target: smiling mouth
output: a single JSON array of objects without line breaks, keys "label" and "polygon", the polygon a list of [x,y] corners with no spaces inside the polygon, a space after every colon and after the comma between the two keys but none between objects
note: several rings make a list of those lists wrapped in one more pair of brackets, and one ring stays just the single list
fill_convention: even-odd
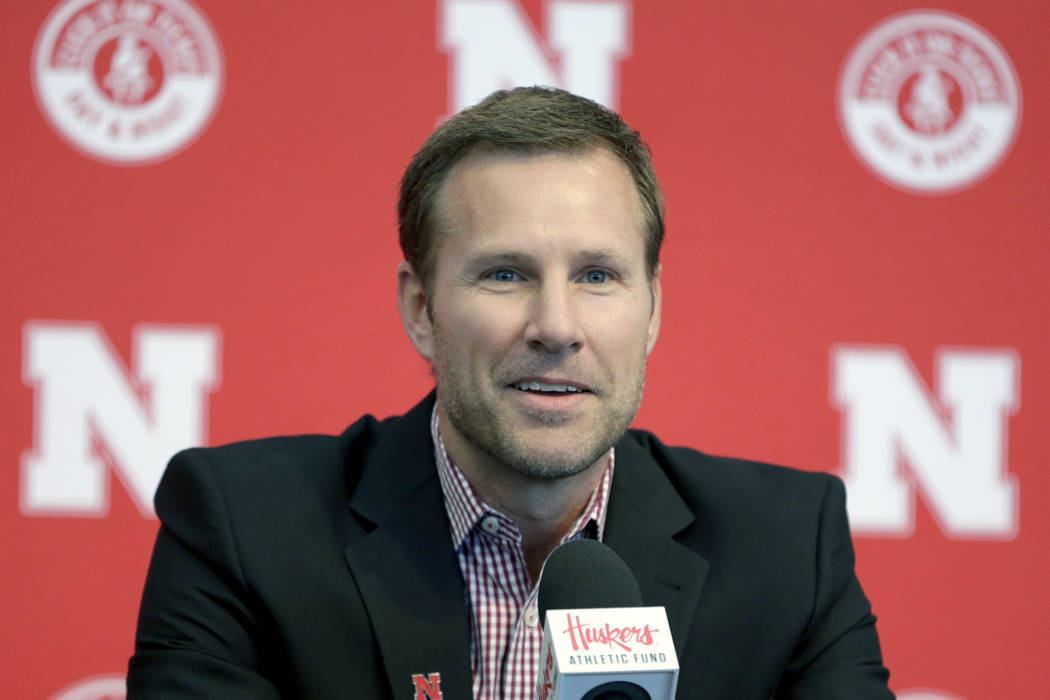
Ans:
[{"label": "smiling mouth", "polygon": [[570,384],[554,383],[550,383],[535,381],[522,381],[511,384],[512,387],[524,392],[550,396],[566,396],[586,393],[590,393],[589,390]]}]

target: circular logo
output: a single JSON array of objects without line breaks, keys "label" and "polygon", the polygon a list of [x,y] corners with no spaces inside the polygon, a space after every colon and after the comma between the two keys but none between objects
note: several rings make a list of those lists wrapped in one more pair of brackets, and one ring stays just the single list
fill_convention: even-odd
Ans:
[{"label": "circular logo", "polygon": [[206,127],[217,107],[223,84],[223,62],[216,35],[201,12],[185,0],[65,0],[50,13],[37,38],[32,61],[32,80],[38,103],[54,129],[80,152],[104,162],[125,165],[139,165],[166,159],[188,145]]},{"label": "circular logo", "polygon": [[126,682],[124,676],[113,674],[109,675],[99,675],[83,679],[65,688],[53,696],[50,700],[124,700],[126,696]]},{"label": "circular logo", "polygon": [[926,10],[896,14],[873,28],[859,40],[847,58],[839,81],[838,106],[840,123],[848,141],[860,159],[879,176],[900,189],[927,194],[944,194],[966,188],[988,174],[1008,153],[1019,126],[1021,106],[1020,86],[1014,68],[1002,47],[980,27],[961,16]]}]

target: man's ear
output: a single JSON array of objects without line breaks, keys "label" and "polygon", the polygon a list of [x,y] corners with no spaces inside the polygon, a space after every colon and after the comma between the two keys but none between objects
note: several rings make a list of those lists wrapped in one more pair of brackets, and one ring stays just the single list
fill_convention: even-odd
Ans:
[{"label": "man's ear", "polygon": [[433,323],[427,311],[426,295],[423,281],[407,261],[403,261],[398,265],[397,272],[398,302],[403,325],[410,340],[421,356],[429,362],[433,363],[434,333]]},{"label": "man's ear", "polygon": [[659,332],[661,320],[661,314],[662,292],[660,282],[660,276],[662,269],[662,265],[658,264],[654,270],[650,283],[652,304],[652,308],[647,335],[647,348],[646,352],[647,356],[651,353],[655,345]]}]

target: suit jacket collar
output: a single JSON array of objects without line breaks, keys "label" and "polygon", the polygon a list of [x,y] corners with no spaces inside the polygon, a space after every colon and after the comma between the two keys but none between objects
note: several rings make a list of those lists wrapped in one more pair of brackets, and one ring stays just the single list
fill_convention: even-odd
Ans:
[{"label": "suit jacket collar", "polygon": [[[410,689],[413,674],[441,673],[442,692],[448,697],[471,697],[470,638],[466,595],[437,476],[429,423],[435,398],[433,393],[403,417],[394,421],[367,458],[359,485],[349,503],[353,512],[376,525],[375,529],[346,547],[346,558],[368,611],[395,697],[399,688]],[[682,650],[709,567],[707,560],[672,539],[695,520],[691,512],[652,456],[630,432],[616,445],[616,464],[605,529],[605,543],[620,555],[635,574],[646,605],[665,606],[677,649]]]}]

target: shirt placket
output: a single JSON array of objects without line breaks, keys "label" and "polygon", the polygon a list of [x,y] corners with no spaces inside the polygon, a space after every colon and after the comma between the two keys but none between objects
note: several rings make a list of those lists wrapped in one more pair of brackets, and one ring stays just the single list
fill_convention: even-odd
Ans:
[{"label": "shirt placket", "polygon": [[524,686],[521,678],[523,658],[528,641],[526,616],[532,593],[519,533],[515,525],[501,516],[489,514],[481,519],[479,538],[482,545],[479,549],[489,558],[489,562],[477,562],[490,565],[483,568],[492,585],[490,590],[498,591],[498,599],[492,602],[498,610],[488,610],[486,614],[495,616],[499,623],[491,631],[495,633],[494,645],[488,653],[497,652],[487,659],[489,697],[505,700],[524,697]]}]

